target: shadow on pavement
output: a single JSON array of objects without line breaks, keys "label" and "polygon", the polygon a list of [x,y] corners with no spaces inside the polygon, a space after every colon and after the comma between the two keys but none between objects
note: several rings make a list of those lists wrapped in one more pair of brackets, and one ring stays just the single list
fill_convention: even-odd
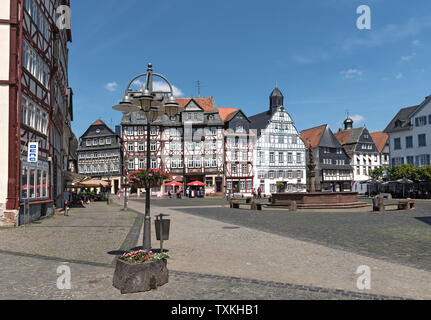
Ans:
[{"label": "shadow on pavement", "polygon": [[431,225],[431,217],[417,217],[414,219],[416,219],[427,224]]}]

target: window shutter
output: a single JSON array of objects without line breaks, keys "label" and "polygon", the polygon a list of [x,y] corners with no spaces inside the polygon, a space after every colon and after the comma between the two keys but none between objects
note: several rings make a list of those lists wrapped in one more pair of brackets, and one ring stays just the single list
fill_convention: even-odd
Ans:
[{"label": "window shutter", "polygon": [[426,165],[430,165],[430,156],[428,153],[426,156]]},{"label": "window shutter", "polygon": [[419,125],[419,119],[417,118],[415,118],[415,124],[417,128]]},{"label": "window shutter", "polygon": [[419,167],[419,156],[415,156],[415,166],[418,167]]}]

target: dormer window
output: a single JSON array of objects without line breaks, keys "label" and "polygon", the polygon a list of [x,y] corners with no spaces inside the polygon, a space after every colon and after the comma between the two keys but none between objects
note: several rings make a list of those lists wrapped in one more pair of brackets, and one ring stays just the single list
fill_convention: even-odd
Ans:
[{"label": "dormer window", "polygon": [[96,128],[96,133],[99,134],[100,134],[101,130],[98,128],[97,130]]}]

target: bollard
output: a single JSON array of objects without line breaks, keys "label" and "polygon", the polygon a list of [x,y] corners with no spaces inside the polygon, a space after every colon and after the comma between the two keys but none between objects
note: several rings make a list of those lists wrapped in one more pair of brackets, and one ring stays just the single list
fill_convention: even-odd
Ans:
[{"label": "bollard", "polygon": [[295,212],[297,211],[297,202],[295,201],[291,201],[290,210],[290,211]]}]

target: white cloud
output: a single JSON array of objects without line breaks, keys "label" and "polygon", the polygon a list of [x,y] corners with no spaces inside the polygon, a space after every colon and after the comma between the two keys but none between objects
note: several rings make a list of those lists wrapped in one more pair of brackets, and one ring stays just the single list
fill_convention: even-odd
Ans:
[{"label": "white cloud", "polygon": [[422,43],[418,40],[414,40],[413,39],[412,44],[416,46],[420,46],[421,44]]},{"label": "white cloud", "polygon": [[351,79],[360,77],[362,75],[362,71],[357,69],[349,69],[345,71],[341,71],[340,74],[341,74],[347,79]]},{"label": "white cloud", "polygon": [[[390,24],[378,29],[373,29],[373,32],[367,33],[361,33],[366,36],[357,37],[353,37],[348,39],[344,41],[343,48],[347,50],[351,49],[357,46],[373,47],[377,47],[388,43],[392,43],[406,38],[412,36],[418,35],[420,33],[425,29],[431,27],[431,22],[429,17],[424,17],[420,18],[415,18],[401,24]],[[418,44],[420,42],[415,42]]]},{"label": "white cloud", "polygon": [[399,73],[395,75],[395,79],[399,80],[403,78],[404,77],[402,73]]},{"label": "white cloud", "polygon": [[401,57],[401,60],[405,61],[409,61],[413,59],[414,58],[416,54],[414,52],[412,55],[404,56]]},{"label": "white cloud", "polygon": [[112,92],[116,91],[118,87],[118,83],[114,82],[111,82],[105,85],[105,89]]},{"label": "white cloud", "polygon": [[[153,81],[153,91],[165,92],[169,92],[171,90],[166,82],[158,81]],[[178,88],[173,85],[172,84],[173,94],[176,97],[180,97],[184,95],[181,89]],[[132,85],[139,89],[143,87],[144,87],[145,84],[146,83],[140,80],[135,80]]]},{"label": "white cloud", "polygon": [[354,123],[358,124],[359,123],[363,123],[365,121],[365,117],[362,116],[362,115],[356,114],[358,115],[354,115],[350,117],[354,122]]}]

